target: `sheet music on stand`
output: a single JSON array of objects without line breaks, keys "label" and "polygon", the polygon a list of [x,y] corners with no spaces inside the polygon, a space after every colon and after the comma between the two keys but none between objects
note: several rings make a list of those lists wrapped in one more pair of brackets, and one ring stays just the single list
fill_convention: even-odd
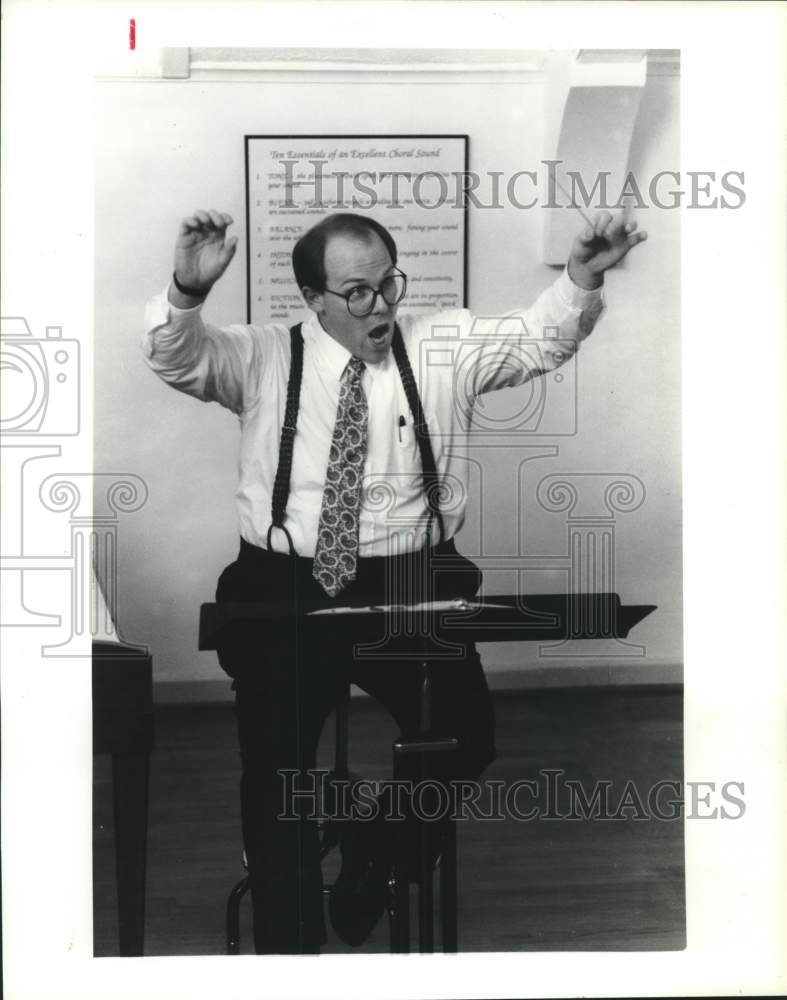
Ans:
[{"label": "sheet music on stand", "polygon": [[391,604],[360,606],[343,606],[317,610],[306,613],[307,617],[343,614],[364,614],[386,612],[428,612],[451,611],[469,611],[487,608],[510,609],[510,605],[466,600],[462,598],[457,599],[421,602],[416,604]]}]

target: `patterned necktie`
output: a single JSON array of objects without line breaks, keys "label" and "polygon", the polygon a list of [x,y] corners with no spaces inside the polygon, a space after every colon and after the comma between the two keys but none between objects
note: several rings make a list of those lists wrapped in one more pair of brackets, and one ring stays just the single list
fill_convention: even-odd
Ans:
[{"label": "patterned necktie", "polygon": [[329,596],[334,597],[355,578],[357,568],[362,474],[367,452],[367,427],[368,405],[361,383],[361,376],[366,364],[358,358],[352,356],[341,378],[336,420],[330,451],[318,530],[318,534],[312,574]]}]

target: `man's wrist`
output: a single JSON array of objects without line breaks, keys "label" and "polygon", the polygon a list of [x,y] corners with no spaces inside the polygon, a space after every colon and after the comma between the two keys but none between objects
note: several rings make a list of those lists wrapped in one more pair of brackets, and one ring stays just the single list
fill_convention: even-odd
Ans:
[{"label": "man's wrist", "polygon": [[204,304],[205,297],[195,298],[183,295],[175,288],[174,284],[170,283],[167,295],[168,302],[177,309],[184,310],[194,309]]},{"label": "man's wrist", "polygon": [[195,308],[203,304],[210,289],[203,291],[185,285],[179,281],[174,271],[169,286],[167,296],[170,304],[180,309],[186,310]]},{"label": "man's wrist", "polygon": [[172,273],[172,282],[176,290],[183,296],[194,299],[204,300],[209,293],[211,286],[204,288],[199,288],[180,281],[177,274],[177,269]]},{"label": "man's wrist", "polygon": [[603,286],[604,280],[603,273],[597,273],[592,271],[583,264],[570,257],[567,266],[568,276],[577,287],[587,291],[597,290]]}]

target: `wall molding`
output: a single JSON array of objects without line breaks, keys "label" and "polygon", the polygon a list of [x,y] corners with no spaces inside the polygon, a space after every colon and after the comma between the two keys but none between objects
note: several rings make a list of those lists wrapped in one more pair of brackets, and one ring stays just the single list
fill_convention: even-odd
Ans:
[{"label": "wall molding", "polygon": [[[283,49],[161,48],[122,52],[102,58],[96,77],[105,80],[159,80],[228,81],[254,83],[315,83],[328,81],[338,83],[388,84],[392,82],[453,84],[474,86],[480,83],[513,84],[539,84],[544,81],[547,52],[542,50],[388,49]],[[680,75],[680,53],[676,50],[647,50],[648,76]],[[625,61],[631,57],[631,50],[584,50],[577,50],[578,60],[589,65],[601,61]]]},{"label": "wall molding", "polygon": [[395,82],[405,82],[409,84],[443,84],[476,86],[480,83],[536,84],[542,81],[543,73],[540,67],[520,64],[480,65],[444,64],[437,66],[428,63],[363,65],[356,65],[338,62],[244,63],[231,64],[205,61],[191,64],[191,80],[279,83],[316,83],[389,84]]}]

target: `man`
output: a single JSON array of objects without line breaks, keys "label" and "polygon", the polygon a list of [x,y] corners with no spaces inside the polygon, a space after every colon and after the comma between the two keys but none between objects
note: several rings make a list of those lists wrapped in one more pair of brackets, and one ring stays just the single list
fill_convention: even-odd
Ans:
[{"label": "man", "polygon": [[[465,309],[397,320],[397,309],[406,289],[406,277],[397,266],[397,248],[390,234],[372,219],[346,213],[329,216],[306,233],[293,248],[293,268],[311,317],[290,332],[280,325],[211,327],[202,322],[199,308],[234,256],[238,239],[226,237],[232,219],[226,213],[198,211],[181,223],[175,250],[175,270],[168,290],[148,303],[144,349],[150,367],[169,384],[200,399],[218,401],[238,415],[241,429],[238,505],[242,550],[218,581],[218,601],[278,601],[293,611],[474,595],[481,580],[474,567],[456,553],[453,538],[463,523],[467,490],[466,466],[447,442],[464,440],[478,394],[522,383],[562,364],[590,332],[602,308],[603,273],[646,236],[632,223],[603,211],[574,242],[566,270],[529,310],[505,319],[476,321]],[[272,640],[263,652],[239,636],[220,650],[220,663],[234,679],[242,761],[241,804],[254,910],[255,948],[264,953],[318,952],[325,939],[317,835],[314,822],[282,820],[282,772],[313,770],[321,728],[342,687],[352,680],[385,704],[405,734],[417,729],[418,667],[410,661],[359,661],[339,639],[314,648],[305,629],[295,639]],[[436,668],[433,677],[433,730],[458,739],[456,778],[476,779],[495,756],[491,700],[478,656],[471,644],[463,661]],[[336,933],[351,945],[361,944],[381,915],[392,846],[389,823],[347,824],[342,843],[342,870],[329,902]],[[446,365],[422,365],[421,355],[435,324],[458,330],[457,351]],[[541,341],[537,358],[522,338],[529,329],[537,338],[545,327],[558,328],[559,337]],[[449,504],[434,488],[449,485]]]}]

